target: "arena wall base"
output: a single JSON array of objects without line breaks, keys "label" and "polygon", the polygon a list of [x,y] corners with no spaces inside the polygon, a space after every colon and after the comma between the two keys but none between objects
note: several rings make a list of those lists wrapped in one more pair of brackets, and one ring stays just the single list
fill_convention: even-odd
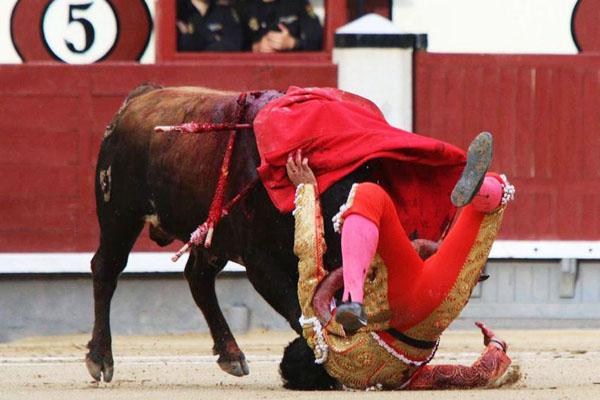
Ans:
[{"label": "arena wall base", "polygon": [[[33,336],[71,334],[91,332],[93,321],[92,281],[89,274],[39,274],[35,275],[0,275],[0,341],[4,341]],[[120,278],[111,309],[111,326],[113,334],[122,335],[170,334],[192,332],[208,332],[207,324],[193,301],[186,281],[181,273],[158,273],[154,274],[125,274]],[[217,280],[217,295],[226,318],[232,330],[238,333],[256,329],[282,330],[291,328],[256,292],[249,283],[244,272],[222,273]]]},{"label": "arena wall base", "polygon": [[[494,327],[522,329],[600,328],[600,262],[596,260],[580,260],[576,262],[572,259],[559,260],[489,260],[485,272],[491,276],[487,281],[481,282],[473,293],[480,296],[472,297],[460,318],[453,324],[453,328],[468,328],[475,320],[484,320]],[[565,264],[576,267],[572,270],[565,270]]]},{"label": "arena wall base", "polygon": [[[481,284],[460,318],[451,327],[461,329],[472,329],[474,320],[483,320],[496,328],[545,328],[600,328],[600,260],[580,260],[572,298],[561,297],[560,287],[563,273],[560,260],[491,260],[486,268],[490,278]],[[0,342],[31,336],[89,333],[92,327],[93,317],[91,276],[81,274],[0,274]],[[193,301],[186,282],[181,273],[132,273],[121,276],[113,302],[111,323],[114,335],[165,334],[192,332],[207,332],[207,325]],[[217,294],[225,315],[234,331],[238,333],[256,329],[277,330],[290,330],[289,326],[255,291],[247,280],[244,272],[225,272],[217,278]]]}]

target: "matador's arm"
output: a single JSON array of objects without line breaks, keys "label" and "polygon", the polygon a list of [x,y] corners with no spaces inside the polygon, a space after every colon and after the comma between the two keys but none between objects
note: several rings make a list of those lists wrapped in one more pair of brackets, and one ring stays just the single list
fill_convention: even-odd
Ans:
[{"label": "matador's arm", "polygon": [[312,303],[316,288],[321,279],[327,274],[323,267],[323,255],[326,249],[324,234],[323,222],[318,197],[317,181],[312,171],[308,165],[308,159],[302,157],[302,152],[299,150],[293,154],[289,155],[286,167],[291,182],[297,187],[295,199],[295,208],[294,213],[295,221],[294,252],[299,259],[298,270],[299,274],[298,285],[298,297],[302,314],[301,325],[310,324],[312,320],[316,320]]},{"label": "matador's arm", "polygon": [[462,389],[485,387],[493,383],[503,375],[511,364],[511,360],[506,353],[507,346],[505,342],[497,337],[494,333],[483,324],[479,322],[476,324],[482,331],[486,348],[479,359],[470,366],[456,365],[427,365],[418,370],[411,378],[410,383],[404,388],[410,390]]}]

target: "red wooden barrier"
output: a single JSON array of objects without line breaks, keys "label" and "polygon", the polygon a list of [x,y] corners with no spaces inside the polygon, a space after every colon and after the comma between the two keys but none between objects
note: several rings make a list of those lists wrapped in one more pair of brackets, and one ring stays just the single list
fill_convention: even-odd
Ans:
[{"label": "red wooden barrier", "polygon": [[[94,251],[97,245],[98,233],[93,191],[94,171],[97,154],[105,127],[130,90],[141,83],[149,81],[166,85],[198,85],[231,90],[249,90],[265,88],[285,89],[291,84],[311,86],[336,86],[336,68],[331,64],[304,62],[273,66],[211,61],[184,65],[99,64],[87,66],[73,66],[57,64],[0,65],[0,252],[62,251]],[[138,250],[158,250],[145,238],[136,246]]]},{"label": "red wooden barrier", "polygon": [[600,81],[600,56],[526,56],[504,55],[458,55],[418,53],[415,65],[416,74],[415,131],[466,146],[470,138],[480,131],[488,130],[495,134],[496,146],[494,166],[496,170],[505,171],[517,186],[517,200],[507,216],[502,232],[502,238],[519,239],[539,239],[600,240]]},{"label": "red wooden barrier", "polygon": [[[600,56],[522,56],[454,55],[419,53],[416,59],[415,130],[465,146],[471,137],[483,129],[493,132],[496,138],[495,169],[507,172],[518,187],[517,200],[507,218],[501,237],[513,239],[545,239],[600,240],[600,161]],[[102,64],[87,66],[52,64],[0,66],[0,238],[0,252],[27,251],[93,251],[98,243],[93,191],[94,165],[104,128],[128,92],[139,83],[150,81],[167,85],[188,84],[235,90],[270,88],[283,89],[289,85],[336,86],[336,69],[332,64],[290,61],[276,65],[220,60],[186,64],[143,65],[133,64]],[[140,250],[157,250],[145,237],[136,248]]]}]

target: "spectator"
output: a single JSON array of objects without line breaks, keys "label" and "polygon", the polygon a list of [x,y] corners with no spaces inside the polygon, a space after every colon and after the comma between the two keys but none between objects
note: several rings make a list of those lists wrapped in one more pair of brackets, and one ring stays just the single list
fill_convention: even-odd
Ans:
[{"label": "spectator", "polygon": [[242,0],[240,6],[240,13],[244,30],[244,48],[256,52],[268,53],[295,50],[322,50],[322,28],[318,18],[314,12],[312,6],[308,0]]},{"label": "spectator", "polygon": [[242,47],[242,33],[239,18],[236,11],[233,7],[230,0],[178,0],[177,21],[177,45],[178,51],[240,51]]}]

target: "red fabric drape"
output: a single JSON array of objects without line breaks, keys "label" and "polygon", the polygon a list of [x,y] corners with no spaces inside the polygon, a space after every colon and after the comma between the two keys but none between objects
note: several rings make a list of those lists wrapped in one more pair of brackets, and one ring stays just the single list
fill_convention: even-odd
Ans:
[{"label": "red fabric drape", "polygon": [[275,206],[283,213],[293,210],[294,187],[287,177],[285,166],[287,154],[301,147],[317,177],[319,188],[321,192],[368,161],[375,159],[381,160],[380,183],[390,194],[394,200],[400,219],[407,232],[422,238],[437,240],[455,211],[450,202],[449,195],[465,164],[465,153],[461,149],[441,141],[395,128],[389,125],[377,107],[370,101],[355,95],[332,88],[306,88],[290,87],[285,95],[268,103],[259,113],[254,121],[254,129],[261,160],[258,172]]}]

